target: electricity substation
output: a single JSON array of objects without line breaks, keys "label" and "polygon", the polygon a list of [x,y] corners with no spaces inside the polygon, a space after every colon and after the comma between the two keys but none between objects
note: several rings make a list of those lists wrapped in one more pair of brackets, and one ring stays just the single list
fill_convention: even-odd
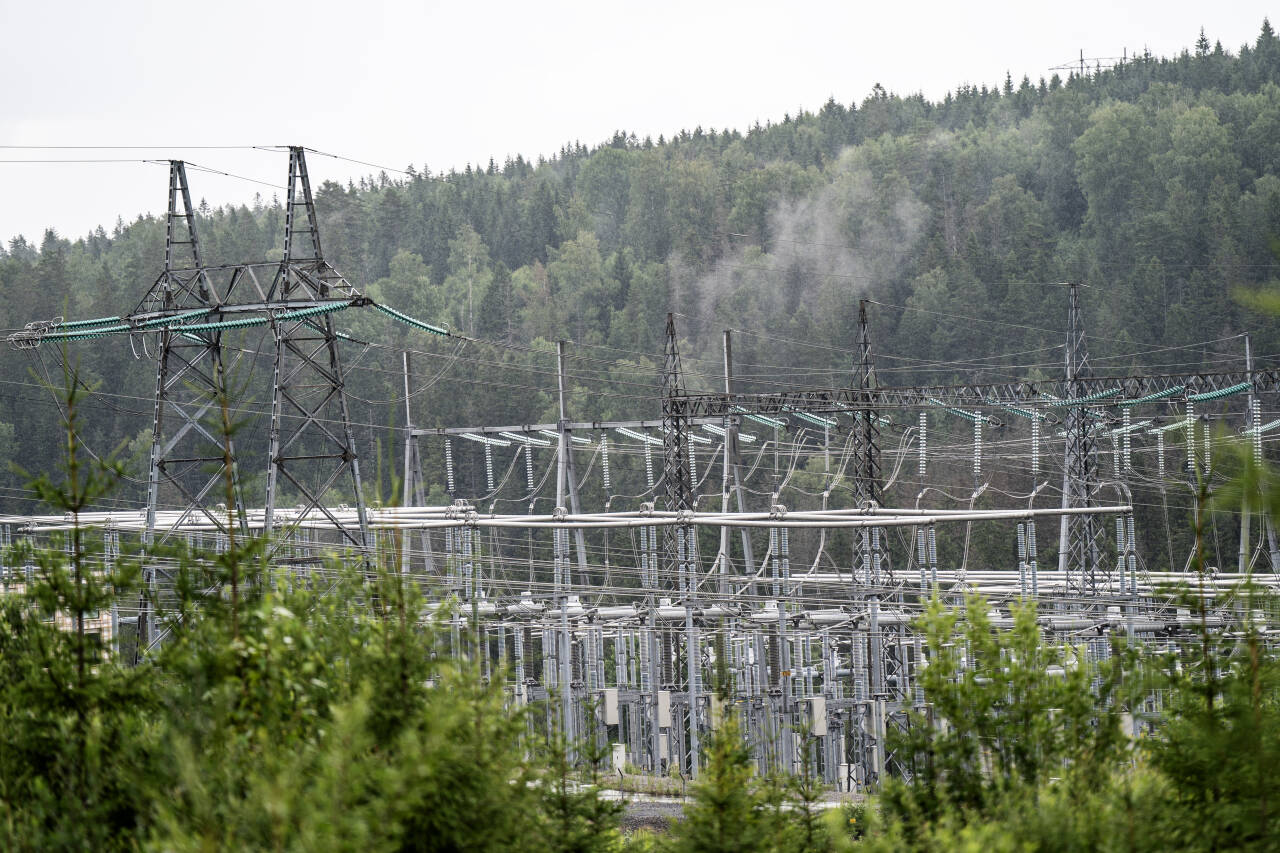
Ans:
[{"label": "electricity substation", "polygon": [[[105,540],[106,561],[134,542],[145,549],[179,541],[217,552],[236,536],[266,535],[273,566],[305,583],[326,584],[335,554],[356,566],[394,571],[423,587],[427,613],[440,619],[455,651],[506,683],[511,704],[530,707],[529,725],[561,730],[570,742],[612,744],[618,759],[643,772],[698,776],[702,742],[717,713],[736,712],[761,770],[809,771],[841,791],[873,787],[885,774],[911,775],[886,746],[888,733],[928,706],[918,679],[928,660],[913,622],[933,596],[955,606],[981,593],[996,627],[1010,625],[1009,604],[1034,600],[1044,635],[1083,662],[1106,659],[1117,636],[1155,650],[1176,650],[1202,623],[1176,591],[1185,584],[1207,603],[1206,625],[1227,632],[1253,616],[1230,591],[1247,579],[1267,589],[1280,585],[1280,548],[1267,517],[1242,513],[1238,550],[1200,573],[1186,552],[1140,553],[1134,497],[1195,499],[1196,486],[1234,446],[1261,462],[1280,422],[1261,415],[1280,389],[1280,369],[1254,367],[1245,337],[1239,362],[1214,372],[1116,376],[1093,370],[1087,350],[1081,288],[1071,284],[1062,374],[1048,379],[905,387],[880,381],[865,301],[846,382],[837,387],[738,391],[729,332],[723,333],[723,382],[713,393],[688,390],[674,315],[668,314],[659,393],[630,420],[586,421],[572,411],[573,343],[557,344],[555,420],[426,428],[414,424],[412,354],[400,357],[404,393],[395,445],[403,450],[403,496],[376,506],[365,493],[370,449],[352,425],[350,363],[363,344],[338,325],[349,312],[375,313],[436,343],[482,342],[370,298],[325,260],[303,147],[290,148],[282,259],[206,266],[183,162],[171,162],[164,267],[132,311],[103,318],[33,322],[8,340],[30,352],[128,344],[157,365],[145,507],[81,515]],[[143,561],[145,588],[136,608],[103,615],[103,631],[130,638],[141,660],[172,630],[161,602],[174,568],[158,554]],[[262,334],[266,454],[246,453],[233,430],[254,389],[228,380],[247,334]],[[2,516],[0,541],[46,541],[73,523],[62,516]],[[978,534],[1008,542],[1004,563],[976,564],[969,543]],[[1133,713],[1135,730],[1162,713],[1155,692]],[[941,533],[964,545],[956,556],[940,557]],[[713,687],[726,672],[728,701],[722,709]],[[1003,490],[988,488],[998,468]]]}]

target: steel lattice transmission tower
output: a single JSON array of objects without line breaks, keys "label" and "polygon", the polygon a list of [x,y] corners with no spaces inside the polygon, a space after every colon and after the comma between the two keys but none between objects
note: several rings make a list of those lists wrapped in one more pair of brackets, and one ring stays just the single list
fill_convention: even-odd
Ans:
[{"label": "steel lattice transmission tower", "polygon": [[[337,338],[331,315],[321,314],[284,320],[272,319],[275,346],[272,407],[264,527],[268,532],[291,527],[277,524],[276,505],[282,484],[290,484],[302,498],[299,517],[318,510],[337,528],[345,542],[365,552],[371,544],[358,458],[350,424]],[[323,258],[318,223],[303,148],[290,147],[289,179],[285,204],[284,259],[267,295],[267,301],[284,309],[333,299],[356,300],[362,296]],[[326,492],[349,475],[357,519],[355,525],[337,517],[326,504]]]},{"label": "steel lattice transmission tower", "polygon": [[[1078,404],[1067,406],[1064,426],[1066,431],[1062,508],[1081,508],[1093,505],[1098,483],[1096,449],[1086,407]],[[1092,515],[1062,516],[1060,528],[1059,570],[1066,573],[1068,587],[1086,595],[1096,595],[1101,574],[1099,539],[1102,531]],[[1069,286],[1069,313],[1065,360],[1067,396],[1069,400],[1080,400],[1089,394],[1084,381],[1091,376],[1084,325],[1079,300],[1078,285],[1072,282]]]},{"label": "steel lattice transmission tower", "polygon": [[[337,335],[330,311],[368,302],[324,258],[303,147],[289,148],[289,174],[285,208],[284,258],[280,261],[207,266],[201,255],[185,168],[179,160],[171,163],[165,269],[128,320],[133,332],[154,329],[160,334],[152,445],[148,481],[147,534],[165,536],[194,513],[209,519],[223,534],[248,527],[232,435],[239,408],[230,397],[221,335],[225,329],[269,325],[274,343],[272,399],[263,530],[283,542],[305,516],[319,514],[338,532],[340,545],[353,546],[367,555],[370,540],[357,452],[351,429]],[[156,510],[162,502],[181,506],[179,521],[158,532]],[[353,505],[354,513],[336,513],[330,506],[334,488]],[[285,492],[297,496],[297,507],[286,513],[279,505]],[[227,482],[232,486],[231,505],[216,507],[225,499]]]},{"label": "steel lattice transmission tower", "polygon": [[[673,315],[668,312],[664,346],[664,366],[661,391],[664,456],[664,475],[667,510],[674,512],[693,510],[693,487],[688,457],[690,420],[684,394],[681,363]],[[664,527],[664,549],[666,568],[684,578],[686,567],[692,562],[694,543],[692,526],[671,525]]]},{"label": "steel lattice transmission tower", "polygon": [[873,500],[878,506],[881,498],[881,470],[878,421],[878,413],[874,407],[874,397],[871,392],[876,388],[876,377],[868,327],[867,300],[861,300],[859,306],[858,360],[853,381],[856,402],[854,431],[855,437],[853,452],[855,498],[859,504]]},{"label": "steel lattice transmission tower", "polygon": [[[220,329],[179,331],[160,330],[147,494],[147,532],[152,536],[162,488],[181,501],[183,508],[178,525],[195,512],[225,533],[230,533],[228,525],[246,528],[233,439],[219,424],[228,404]],[[164,270],[133,313],[167,316],[216,308],[221,300],[202,258],[184,162],[170,161]],[[227,499],[230,484],[230,502],[222,512],[210,508],[209,503]]]}]

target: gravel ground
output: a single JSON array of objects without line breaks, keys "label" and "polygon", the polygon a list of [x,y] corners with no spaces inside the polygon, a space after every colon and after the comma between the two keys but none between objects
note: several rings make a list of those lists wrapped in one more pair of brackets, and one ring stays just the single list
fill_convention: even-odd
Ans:
[{"label": "gravel ground", "polygon": [[679,820],[683,814],[683,803],[680,799],[650,798],[639,799],[634,796],[628,802],[621,821],[621,827],[624,833],[630,834],[642,829],[657,832],[665,832],[672,821]]},{"label": "gravel ground", "polygon": [[[601,792],[604,798],[609,799],[625,798],[626,806],[621,821],[621,829],[628,834],[641,830],[664,833],[671,823],[682,819],[685,800],[679,797],[658,796],[649,794],[630,793],[626,794],[613,790],[607,789]],[[836,808],[845,802],[858,802],[862,797],[845,795],[839,797],[831,795],[818,804],[818,808]]]}]

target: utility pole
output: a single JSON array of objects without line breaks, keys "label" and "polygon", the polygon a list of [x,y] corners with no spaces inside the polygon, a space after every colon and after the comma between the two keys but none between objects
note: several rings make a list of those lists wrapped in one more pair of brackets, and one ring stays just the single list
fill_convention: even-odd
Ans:
[{"label": "utility pole", "polygon": [[[1249,500],[1251,496],[1247,493],[1242,496],[1241,511],[1241,520],[1238,555],[1238,566],[1237,571],[1242,574],[1247,571],[1249,558],[1250,514]],[[1253,365],[1250,336],[1246,332],[1244,336],[1245,358],[1246,371],[1249,377],[1250,387],[1247,399],[1247,410],[1246,423],[1250,430],[1257,427],[1254,421],[1256,399],[1252,373]]]},{"label": "utility pole", "polygon": [[[673,314],[668,313],[664,347],[664,370],[662,376],[662,418],[664,453],[664,472],[667,510],[677,513],[692,510],[692,497],[693,491],[687,453],[689,418],[683,395],[682,371]],[[685,567],[678,558],[678,540],[692,535],[692,529],[682,525],[664,526],[664,557],[666,568],[680,579],[680,586],[686,586]]]},{"label": "utility pole", "polygon": [[[734,470],[733,465],[736,459],[733,453],[733,431],[732,418],[727,412],[722,421],[724,440],[722,456],[722,486],[721,513],[728,513],[729,509]],[[720,551],[717,592],[722,596],[727,595],[729,590],[728,578],[730,571],[730,546],[731,536],[728,527],[722,527],[720,531]],[[724,330],[724,372],[726,395],[731,395],[730,384],[730,366],[729,357],[730,349],[729,330]]]},{"label": "utility pole", "polygon": [[[562,693],[562,722],[564,735],[571,750],[575,734],[572,679],[572,650],[573,638],[569,626],[568,614],[571,579],[567,545],[568,531],[558,528],[553,531],[556,584],[560,607],[560,686]],[[565,363],[565,341],[557,341],[558,405],[559,417],[557,427],[558,445],[556,496],[557,512],[566,507],[566,496],[571,498],[573,513],[578,513],[576,495],[571,468],[571,437],[568,429],[567,382]],[[578,556],[581,576],[585,582],[585,554],[582,545],[582,530],[577,527]]]},{"label": "utility pole", "polygon": [[874,407],[871,391],[877,386],[869,332],[867,310],[868,300],[862,299],[859,305],[858,362],[855,367],[854,386],[857,405],[855,412],[854,473],[855,499],[860,503],[872,501],[879,505],[881,498],[880,489],[881,469],[878,424],[878,412]]},{"label": "utility pole", "polygon": [[[1249,413],[1248,419],[1252,433],[1253,456],[1255,464],[1261,466],[1263,459],[1261,429],[1262,425],[1260,401],[1257,397],[1258,382],[1255,378],[1250,336],[1246,332],[1245,337],[1246,369],[1250,386],[1248,399]],[[1262,516],[1263,526],[1267,540],[1270,562],[1273,573],[1280,573],[1280,546],[1277,542],[1276,532],[1270,515],[1264,512]],[[1248,529],[1250,513],[1247,494],[1242,507],[1240,558],[1239,572],[1244,573],[1248,568]]]},{"label": "utility pole", "polygon": [[[875,408],[871,392],[877,386],[870,339],[867,308],[868,300],[862,299],[859,304],[858,362],[855,366],[854,387],[854,399],[856,403],[854,431],[854,498],[860,506],[879,507],[881,499],[881,470],[878,423],[878,412]],[[863,528],[861,534],[862,577],[871,587],[870,609],[873,614],[878,611],[879,597],[875,586],[878,582],[879,568],[881,557],[879,550],[880,533],[879,529]],[[873,631],[872,642],[873,660],[876,656],[878,639]],[[872,694],[876,693],[878,688],[873,679]]]},{"label": "utility pole", "polygon": [[[688,458],[688,444],[689,416],[683,396],[682,371],[673,314],[668,312],[664,349],[664,370],[662,380],[662,413],[667,510],[679,513],[691,511],[693,490]],[[664,526],[664,556],[668,567],[674,567],[679,589],[684,599],[686,614],[686,637],[685,658],[688,693],[691,770],[696,775],[699,749],[699,705],[697,668],[701,665],[698,636],[693,624],[694,601],[697,594],[697,547],[695,528],[690,524]]]},{"label": "utility pole", "polygon": [[[869,329],[868,300],[862,299],[859,303],[857,358],[853,383],[856,408],[854,414],[854,498],[861,507],[878,508],[882,498],[878,415],[872,393],[877,386]],[[884,643],[879,619],[881,602],[880,594],[882,555],[882,531],[878,528],[862,528],[858,554],[861,559],[861,575],[867,586],[867,675],[869,686],[867,713],[875,743],[871,772],[878,778],[883,771],[883,702],[887,694],[884,670]]]},{"label": "utility pole", "polygon": [[[405,417],[405,436],[403,454],[403,493],[402,508],[416,505],[415,473],[416,441],[413,435],[410,388],[410,353],[406,350],[403,354],[403,378]],[[411,536],[408,532],[403,532],[400,537],[401,559],[401,574],[408,574],[410,566],[410,551],[409,544]]]}]

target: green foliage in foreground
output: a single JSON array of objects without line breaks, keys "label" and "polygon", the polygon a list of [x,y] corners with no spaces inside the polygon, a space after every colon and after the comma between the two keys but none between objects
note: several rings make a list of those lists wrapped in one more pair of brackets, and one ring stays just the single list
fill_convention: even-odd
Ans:
[{"label": "green foliage in foreground", "polygon": [[[10,559],[31,568],[13,577],[24,585],[0,600],[0,845],[7,850],[92,849],[212,850],[229,849],[471,850],[574,849],[549,842],[558,836],[540,831],[553,820],[560,832],[616,838],[616,810],[599,812],[602,820],[587,821],[582,809],[550,808],[542,766],[526,760],[524,719],[506,709],[501,688],[443,651],[434,625],[421,623],[419,593],[390,573],[369,584],[335,566],[333,574],[307,585],[267,571],[262,541],[233,541],[226,555],[198,555],[173,548],[163,556],[177,571],[176,602],[168,614],[169,636],[156,653],[134,668],[84,628],[86,619],[139,593],[136,561],[117,561],[108,569],[90,531],[76,527],[63,548],[20,548]],[[74,438],[79,384],[72,379],[65,386],[70,425],[64,484],[37,477],[33,485],[52,506],[73,516],[111,489],[119,471],[110,463],[83,464]]]},{"label": "green foliage in foreground", "polygon": [[718,719],[706,751],[706,763],[697,783],[689,790],[693,801],[685,807],[684,820],[672,827],[663,849],[675,853],[745,853],[758,850],[787,851],[791,853],[829,853],[853,838],[847,827],[854,825],[841,809],[824,810],[818,803],[820,792],[812,777],[757,777],[751,755],[743,738],[737,713],[716,713]]},{"label": "green foliage in foreground", "polygon": [[[1091,786],[1123,757],[1124,736],[1119,721],[1123,656],[1114,658],[1106,671],[1083,661],[1077,651],[1043,643],[1034,604],[1013,607],[1013,628],[993,631],[986,602],[972,597],[963,610],[949,610],[935,599],[919,622],[932,656],[920,680],[930,702],[928,714],[915,713],[909,733],[899,738],[895,750],[906,756],[915,776],[910,786],[894,779],[886,785],[884,803],[892,812],[911,816],[913,824],[925,824],[955,809],[982,814],[996,807],[1010,790],[1044,785],[1070,765],[1073,778]],[[1090,684],[1096,675],[1100,685],[1095,689]]]},{"label": "green foliage in foreground", "polygon": [[[913,786],[892,781],[880,799],[864,845],[871,850],[1215,851],[1276,849],[1277,818],[1275,804],[1280,793],[1280,780],[1273,772],[1280,744],[1280,665],[1273,654],[1263,654],[1255,636],[1242,640],[1243,655],[1220,658],[1216,689],[1211,702],[1203,678],[1180,674],[1165,682],[1174,700],[1166,708],[1162,729],[1128,749],[1099,744],[1119,739],[1120,730],[1111,714],[1095,710],[1093,730],[1053,752],[1056,737],[1075,728],[1069,708],[1030,737],[1030,744],[1055,757],[1029,779],[995,755],[984,756],[986,773],[966,773],[971,755],[956,745],[966,738],[980,745],[982,725],[960,724],[924,753],[937,764]],[[959,681],[952,694],[961,695],[966,687]]]},{"label": "green foliage in foreground", "polygon": [[[1280,756],[1280,656],[1267,643],[1267,625],[1276,623],[1276,601],[1248,584],[1213,605],[1229,605],[1246,617],[1240,630],[1222,632],[1205,626],[1174,655],[1144,660],[1117,639],[1111,660],[1092,667],[1069,650],[1049,647],[1042,639],[1032,607],[1015,608],[1013,629],[992,631],[982,600],[969,601],[965,621],[936,602],[920,621],[932,655],[923,682],[934,720],[920,717],[909,733],[890,746],[910,758],[916,775],[913,784],[887,782],[864,844],[874,850],[1216,851],[1280,849],[1280,777],[1273,771]],[[1207,512],[1249,495],[1250,504],[1280,521],[1273,475],[1242,459],[1242,473],[1217,495],[1202,483],[1196,542]],[[1131,743],[1121,721],[1153,686],[1166,697],[1158,724],[1150,735]],[[1208,613],[1194,582],[1184,600],[1194,613]],[[1201,546],[1194,557],[1198,572],[1206,564]],[[967,665],[960,665],[960,648],[969,650]]]}]

